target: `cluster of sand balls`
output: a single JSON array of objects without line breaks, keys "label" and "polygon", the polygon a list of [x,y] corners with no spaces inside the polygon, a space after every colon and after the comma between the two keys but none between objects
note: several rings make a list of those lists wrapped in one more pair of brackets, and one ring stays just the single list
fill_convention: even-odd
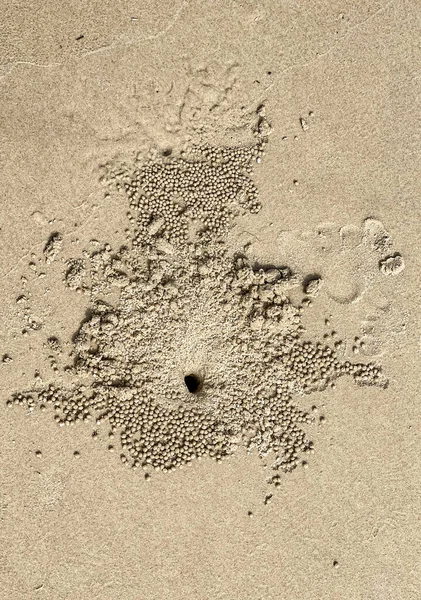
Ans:
[{"label": "cluster of sand balls", "polygon": [[[54,385],[28,394],[17,394],[11,402],[26,403],[31,406],[52,404],[56,412],[55,420],[61,425],[91,420],[96,430],[102,422],[109,422],[111,439],[119,433],[122,462],[132,466],[170,471],[205,455],[220,460],[230,455],[240,443],[262,455],[272,452],[274,467],[289,471],[296,467],[302,454],[312,450],[312,443],[306,436],[304,425],[313,418],[293,404],[293,396],[324,388],[338,377],[348,374],[361,384],[382,384],[381,372],[373,365],[341,363],[330,347],[302,340],[299,309],[291,304],[286,293],[294,281],[287,269],[255,269],[245,257],[231,257],[222,244],[191,244],[169,256],[152,250],[149,245],[138,246],[131,252],[124,251],[118,262],[127,274],[127,284],[121,287],[120,302],[114,307],[100,300],[92,303],[90,316],[80,327],[74,339],[74,364],[72,371],[76,381],[85,380],[70,389],[58,389]],[[188,391],[186,376],[196,378],[198,391]],[[140,257],[147,258],[142,267]]]},{"label": "cluster of sand balls", "polygon": [[[303,453],[312,452],[312,442],[307,438],[306,427],[314,418],[293,403],[293,397],[325,388],[340,376],[349,375],[359,384],[384,385],[382,374],[376,365],[341,362],[332,347],[304,340],[300,316],[302,308],[292,305],[288,292],[298,281],[287,268],[256,268],[247,256],[230,254],[223,238],[239,205],[253,213],[259,210],[257,191],[251,179],[252,163],[260,160],[266,140],[256,129],[257,143],[245,148],[194,147],[178,157],[164,156],[148,162],[131,173],[111,174],[113,179],[128,196],[133,234],[131,244],[114,251],[108,244],[69,264],[65,278],[70,288],[88,290],[91,298],[88,316],[73,338],[73,365],[66,368],[74,383],[67,388],[54,383],[12,396],[8,404],[25,404],[31,409],[53,406],[57,423],[62,426],[91,421],[95,438],[103,424],[108,424],[108,448],[113,451],[118,444],[122,462],[135,468],[171,471],[203,456],[221,460],[231,455],[240,444],[262,456],[272,452],[274,468],[289,471],[296,467]],[[189,239],[189,225],[196,220],[202,224],[195,240]],[[120,295],[117,302],[107,301],[108,292],[117,287]]]},{"label": "cluster of sand balls", "polygon": [[132,241],[134,246],[146,241],[153,242],[156,235],[178,246],[185,244],[189,239],[189,226],[195,227],[198,238],[203,242],[219,237],[223,237],[238,211],[242,209],[253,214],[258,212],[261,207],[255,185],[249,176],[255,163],[260,161],[268,138],[258,136],[255,143],[247,147],[229,148],[220,148],[207,145],[194,146],[184,151],[177,157],[156,154],[133,172],[110,172],[109,181],[116,183],[118,189],[124,190],[129,200],[130,208],[130,218],[135,230]]}]

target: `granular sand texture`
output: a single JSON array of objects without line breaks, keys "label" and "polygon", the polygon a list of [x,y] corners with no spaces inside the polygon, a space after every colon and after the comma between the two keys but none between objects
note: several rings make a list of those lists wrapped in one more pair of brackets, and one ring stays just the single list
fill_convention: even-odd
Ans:
[{"label": "granular sand texture", "polygon": [[[72,381],[68,387],[53,382],[13,396],[9,403],[25,404],[31,408],[53,406],[58,425],[68,425],[80,420],[92,422],[94,438],[101,423],[108,422],[111,436],[119,434],[122,462],[132,466],[170,471],[206,456],[220,460],[232,454],[239,445],[273,457],[272,467],[286,471],[294,469],[313,446],[305,430],[314,418],[294,405],[293,397],[323,389],[343,374],[352,377],[358,385],[387,385],[378,365],[341,361],[332,347],[304,339],[301,318],[303,307],[295,306],[289,298],[289,290],[304,283],[286,267],[259,267],[245,252],[231,253],[225,242],[225,234],[239,210],[259,211],[257,191],[251,177],[253,163],[259,162],[267,139],[259,133],[265,129],[260,116],[254,145],[237,148],[194,147],[178,157],[155,155],[139,167],[109,171],[109,182],[125,192],[129,201],[130,243],[115,251],[107,244],[84,253],[84,258],[69,261],[65,277],[68,286],[89,295],[89,309],[73,340],[73,365],[66,370]],[[118,301],[113,301],[113,290],[118,289]]]}]

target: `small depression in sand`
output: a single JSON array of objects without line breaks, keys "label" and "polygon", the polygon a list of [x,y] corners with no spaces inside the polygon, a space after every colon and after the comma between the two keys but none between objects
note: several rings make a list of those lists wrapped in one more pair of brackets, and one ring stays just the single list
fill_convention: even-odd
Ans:
[{"label": "small depression in sand", "polygon": [[194,374],[189,374],[184,377],[184,382],[186,386],[189,393],[193,394],[197,393],[201,390],[203,383],[200,378],[200,377]]},{"label": "small depression in sand", "polygon": [[[336,347],[305,338],[301,318],[304,307],[293,304],[289,292],[304,282],[284,266],[260,267],[246,251],[232,253],[225,242],[227,231],[240,210],[256,213],[260,208],[257,190],[252,179],[253,167],[260,162],[269,129],[261,112],[254,128],[254,142],[245,147],[223,148],[201,145],[191,147],[178,156],[173,153],[157,153],[140,165],[108,169],[107,182],[124,193],[129,209],[130,244],[114,249],[107,244],[84,251],[84,258],[68,261],[65,276],[68,286],[86,295],[89,311],[73,337],[72,364],[65,368],[73,383],[65,387],[56,380],[13,395],[8,404],[52,409],[56,423],[64,427],[83,420],[93,436],[106,424],[113,439],[119,439],[120,460],[130,467],[170,472],[204,456],[219,461],[231,455],[240,445],[263,456],[270,454],[273,470],[292,471],[314,447],[306,432],[315,417],[299,408],[293,398],[322,390],[344,375],[359,385],[387,385],[378,365],[371,363],[353,363],[339,358]],[[189,236],[190,223],[199,223],[194,240]]]}]

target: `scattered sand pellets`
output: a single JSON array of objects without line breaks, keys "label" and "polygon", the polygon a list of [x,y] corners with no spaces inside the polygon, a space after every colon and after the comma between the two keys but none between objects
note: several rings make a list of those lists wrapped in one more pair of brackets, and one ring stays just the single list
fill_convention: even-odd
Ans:
[{"label": "scattered sand pellets", "polygon": [[[274,470],[290,471],[303,462],[303,454],[313,453],[313,445],[305,430],[316,418],[294,404],[293,398],[321,390],[342,376],[349,376],[359,385],[387,385],[378,365],[341,361],[330,346],[304,339],[300,308],[293,305],[287,293],[300,282],[287,268],[259,268],[246,253],[230,254],[224,238],[240,206],[253,213],[260,209],[256,188],[251,179],[252,167],[261,156],[266,139],[258,133],[265,130],[260,113],[256,144],[243,148],[219,148],[196,146],[177,157],[158,157],[129,172],[110,172],[111,181],[126,193],[130,207],[131,243],[115,250],[107,244],[67,264],[65,280],[73,290],[89,290],[90,300],[87,315],[73,338],[73,365],[65,369],[74,382],[67,387],[54,381],[13,395],[8,405],[51,406],[59,426],[91,421],[91,435],[96,438],[101,424],[108,424],[108,450],[117,452],[123,465],[170,472],[204,456],[219,461],[231,455],[239,445],[264,456],[270,453]],[[196,221],[200,224],[192,236],[189,227]]]},{"label": "scattered sand pellets", "polygon": [[292,404],[293,395],[320,390],[342,375],[351,375],[357,383],[384,385],[384,379],[375,365],[341,363],[330,347],[302,340],[299,310],[289,302],[286,292],[289,282],[284,270],[254,269],[246,257],[229,257],[223,244],[191,244],[174,254],[170,260],[148,245],[138,246],[129,254],[124,251],[126,272],[132,274],[121,290],[119,303],[114,307],[102,301],[93,301],[87,321],[83,322],[74,339],[74,368],[75,387],[65,390],[52,385],[26,394],[17,394],[12,401],[33,407],[39,403],[54,404],[57,422],[62,425],[90,419],[97,424],[108,420],[112,432],[118,432],[128,462],[133,466],[150,466],[167,472],[200,456],[209,456],[219,460],[231,454],[239,444],[256,448],[261,456],[273,451],[275,467],[290,470],[299,464],[301,452],[310,452],[312,446],[303,429],[303,424],[312,422],[313,418]]},{"label": "scattered sand pellets", "polygon": [[136,226],[133,242],[133,247],[142,242],[155,243],[154,238],[158,237],[177,246],[184,244],[191,239],[188,231],[192,224],[197,226],[197,238],[203,243],[215,237],[223,237],[240,209],[256,214],[261,207],[257,197],[257,190],[250,176],[254,163],[261,157],[268,138],[259,134],[260,129],[267,131],[263,126],[263,117],[260,116],[256,143],[248,147],[230,148],[216,148],[208,145],[194,146],[184,152],[178,157],[166,157],[159,154],[132,172],[119,170],[109,172],[109,181],[119,189],[124,190],[130,200],[131,220]]},{"label": "scattered sand pellets", "polygon": [[396,275],[400,273],[404,270],[405,266],[404,259],[398,252],[392,255],[385,258],[379,262],[379,268],[382,273],[386,275]]}]

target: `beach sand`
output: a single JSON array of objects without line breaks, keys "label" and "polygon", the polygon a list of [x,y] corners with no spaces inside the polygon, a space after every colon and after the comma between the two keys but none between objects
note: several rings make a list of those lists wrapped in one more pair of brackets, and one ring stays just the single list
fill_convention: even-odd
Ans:
[{"label": "beach sand", "polygon": [[420,318],[420,41],[421,9],[417,0],[278,2],[181,0],[58,5],[50,0],[5,8],[0,70],[1,186],[0,231],[1,322],[0,333],[0,596],[11,600],[30,599],[61,600],[217,600],[415,600],[421,597]]}]

